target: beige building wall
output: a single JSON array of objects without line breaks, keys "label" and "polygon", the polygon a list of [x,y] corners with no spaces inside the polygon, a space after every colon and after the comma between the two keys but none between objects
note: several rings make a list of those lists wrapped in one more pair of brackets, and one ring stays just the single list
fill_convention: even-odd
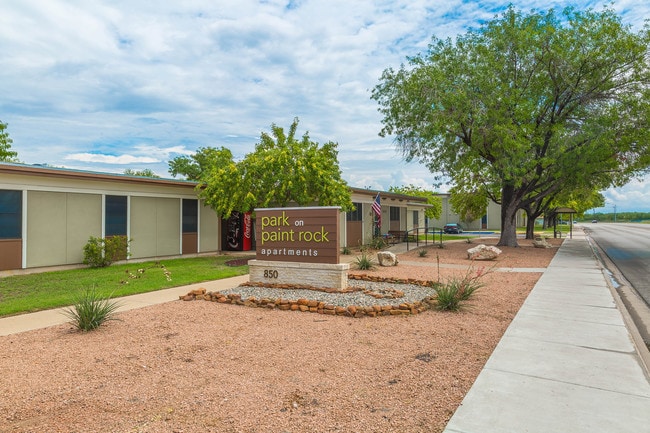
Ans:
[{"label": "beige building wall", "polygon": [[494,230],[501,231],[501,206],[490,200],[488,204],[487,215],[487,230]]},{"label": "beige building wall", "polygon": [[[413,211],[418,211],[418,226],[424,228],[424,212],[427,206],[425,202],[418,203],[410,197],[397,194],[382,192],[380,194],[382,210],[381,227],[381,234],[384,235],[391,229],[390,214],[390,207],[399,207],[400,217],[398,229],[402,231],[413,229]],[[361,190],[353,190],[352,197],[352,201],[356,203],[361,203],[362,225],[362,234],[365,245],[372,241],[375,231],[374,221],[375,215],[372,209],[372,205],[378,192]],[[345,245],[345,230],[342,230],[341,245]],[[342,217],[341,222],[343,228],[346,224],[345,213],[342,213]],[[351,247],[355,247],[358,245],[346,245]]]},{"label": "beige building wall", "polygon": [[219,251],[220,247],[219,243],[220,239],[219,228],[220,222],[218,217],[214,210],[208,206],[204,206],[202,202],[199,205],[199,252],[210,252]]},{"label": "beige building wall", "polygon": [[[407,229],[411,230],[417,227],[423,231],[425,227],[425,212],[426,208],[420,207],[409,206],[407,209]],[[417,212],[417,221],[414,221],[414,212]]]},{"label": "beige building wall", "polygon": [[26,267],[34,267],[81,263],[83,259],[83,248],[90,236],[101,236],[101,214],[102,210],[101,195],[38,191],[27,191],[27,217],[26,244],[27,248]]},{"label": "beige building wall", "polygon": [[102,196],[98,194],[90,194],[66,193],[66,227],[67,231],[66,256],[66,264],[74,264],[83,262],[83,248],[86,244],[91,236],[98,237],[102,236],[101,228],[102,214]]},{"label": "beige building wall", "polygon": [[[163,256],[179,256],[181,252],[181,199],[197,199],[195,183],[182,181],[140,178],[134,178],[126,176],[14,164],[0,164],[0,189],[15,190],[24,192],[24,233],[18,247],[25,260],[19,259],[20,266],[25,268],[81,263],[83,259],[83,247],[91,236],[101,237],[104,217],[103,196],[108,195],[129,196],[128,234],[133,240],[130,258],[151,258]],[[201,206],[199,212],[199,252],[220,252],[220,220],[210,208]]]},{"label": "beige building wall", "polygon": [[142,258],[175,255],[180,254],[180,234],[181,230],[180,221],[180,199],[153,197],[138,197],[130,198],[130,225],[129,236],[131,240],[130,247],[131,258]]},{"label": "beige building wall", "polygon": [[156,241],[156,246],[157,256],[176,255],[181,254],[181,204],[180,199],[166,198],[156,198],[156,228],[157,232]]},{"label": "beige building wall", "polygon": [[28,267],[34,267],[56,265],[66,263],[67,226],[66,221],[66,193],[57,193],[38,191],[29,191],[27,195],[27,225],[26,238],[27,254],[26,261]]},{"label": "beige building wall", "polygon": [[156,203],[156,198],[152,197],[132,197],[130,201],[130,206],[129,210],[130,218],[129,236],[130,240],[130,258],[136,258],[153,257],[157,255],[156,240],[156,225],[155,221]]}]

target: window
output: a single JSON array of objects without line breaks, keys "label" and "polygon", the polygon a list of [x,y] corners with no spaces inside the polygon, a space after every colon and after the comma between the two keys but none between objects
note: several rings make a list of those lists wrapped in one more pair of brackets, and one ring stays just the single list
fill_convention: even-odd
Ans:
[{"label": "window", "polygon": [[412,214],[413,216],[413,221],[412,223],[414,228],[419,226],[419,212],[415,210],[414,210]]},{"label": "window", "polygon": [[0,239],[22,239],[22,191],[6,190],[0,190]]},{"label": "window", "polygon": [[391,206],[390,209],[390,221],[400,221],[400,208],[398,207]]},{"label": "window", "polygon": [[198,233],[198,200],[194,199],[182,199],[182,233]]},{"label": "window", "polygon": [[353,204],[355,208],[355,209],[346,213],[346,220],[349,221],[362,221],[362,203],[358,203],[354,202]]},{"label": "window", "polygon": [[107,195],[105,198],[105,236],[127,236],[127,216],[128,204],[126,196],[115,196]]}]

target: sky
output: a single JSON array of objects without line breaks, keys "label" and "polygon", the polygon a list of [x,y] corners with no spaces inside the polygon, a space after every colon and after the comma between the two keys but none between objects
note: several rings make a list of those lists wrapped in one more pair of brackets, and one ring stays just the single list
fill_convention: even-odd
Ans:
[{"label": "sky", "polygon": [[[432,37],[451,38],[494,18],[509,2],[486,0],[390,0],[374,1],[352,0],[160,0],[22,0],[3,3],[0,15],[0,121],[5,122],[21,162],[95,171],[121,173],[126,169],[149,170],[168,178],[168,161],[177,156],[190,155],[200,147],[228,147],[239,160],[254,149],[262,132],[269,132],[272,123],[288,129],[295,117],[299,118],[298,135],[308,132],[313,142],[338,142],[339,162],[343,177],[352,187],[386,190],[391,186],[411,185],[446,192],[449,186],[433,187],[434,175],[417,162],[405,162],[391,137],[380,138],[381,116],[370,95],[386,68],[398,68],[410,56],[425,52]],[[604,192],[608,205],[595,211],[650,211],[650,177]],[[646,0],[624,0],[613,3],[613,9],[635,30],[641,29],[645,18],[650,18],[650,3]],[[601,9],[607,2],[579,0],[571,2],[531,0],[511,2],[523,10],[572,7]]]}]

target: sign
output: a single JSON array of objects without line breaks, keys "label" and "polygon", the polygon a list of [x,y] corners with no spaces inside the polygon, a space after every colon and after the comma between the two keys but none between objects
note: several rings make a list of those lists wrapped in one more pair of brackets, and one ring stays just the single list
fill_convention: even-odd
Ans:
[{"label": "sign", "polygon": [[250,251],[252,248],[252,218],[250,212],[246,212],[243,216],[243,242],[242,249],[245,251]]},{"label": "sign", "polygon": [[255,209],[256,217],[256,260],[339,264],[339,228],[340,224],[339,207],[303,207],[301,208],[277,208]]}]

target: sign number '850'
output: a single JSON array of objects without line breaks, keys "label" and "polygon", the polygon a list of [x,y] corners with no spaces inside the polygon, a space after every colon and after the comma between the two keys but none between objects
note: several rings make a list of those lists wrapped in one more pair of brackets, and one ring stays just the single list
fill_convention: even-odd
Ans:
[{"label": "sign number '850'", "polygon": [[277,270],[264,270],[264,275],[263,273],[264,278],[270,278],[277,279],[279,274]]}]

